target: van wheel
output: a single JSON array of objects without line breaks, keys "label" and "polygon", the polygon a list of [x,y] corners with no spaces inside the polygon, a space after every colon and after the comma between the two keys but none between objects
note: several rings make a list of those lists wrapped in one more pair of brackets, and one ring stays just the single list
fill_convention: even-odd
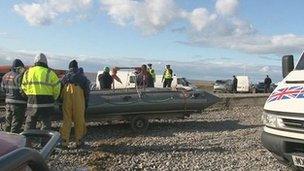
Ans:
[{"label": "van wheel", "polygon": [[139,116],[136,116],[132,118],[131,121],[131,126],[132,130],[136,133],[143,133],[147,130],[149,123],[147,119],[143,117]]}]

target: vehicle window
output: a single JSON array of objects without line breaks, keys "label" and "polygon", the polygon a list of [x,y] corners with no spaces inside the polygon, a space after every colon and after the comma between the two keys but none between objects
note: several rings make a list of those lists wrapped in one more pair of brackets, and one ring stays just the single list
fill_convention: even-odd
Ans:
[{"label": "vehicle window", "polygon": [[221,80],[216,80],[216,82],[214,83],[221,84],[225,83],[225,81]]},{"label": "vehicle window", "polygon": [[298,62],[297,66],[294,68],[297,70],[303,70],[304,68],[304,53],[303,53]]}]

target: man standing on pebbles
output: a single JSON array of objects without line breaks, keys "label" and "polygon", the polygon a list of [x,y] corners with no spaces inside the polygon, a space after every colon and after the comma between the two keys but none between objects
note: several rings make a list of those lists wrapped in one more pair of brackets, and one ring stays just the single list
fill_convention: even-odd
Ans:
[{"label": "man standing on pebbles", "polygon": [[41,120],[43,124],[41,130],[51,130],[51,116],[54,115],[54,104],[55,100],[59,97],[60,93],[60,89],[61,87],[60,82],[55,72],[51,70],[48,66],[47,59],[45,55],[41,53],[35,57],[34,66],[25,71],[22,81],[21,87],[23,91],[28,97],[27,104],[25,130],[32,129],[36,129],[37,120]]},{"label": "man standing on pebbles", "polygon": [[60,129],[61,136],[63,140],[62,146],[65,148],[68,147],[72,122],[74,122],[75,138],[76,144],[76,148],[84,144],[82,139],[86,133],[85,118],[85,113],[86,105],[88,100],[89,92],[89,88],[88,79],[84,75],[79,72],[77,60],[72,60],[69,65],[69,70],[62,79],[62,85],[63,87],[61,95],[63,102],[62,111],[63,109],[63,123]]},{"label": "man standing on pebbles", "polygon": [[4,75],[1,83],[1,87],[4,91],[6,95],[5,101],[6,105],[6,120],[5,131],[15,133],[19,133],[21,132],[21,128],[23,124],[25,116],[26,104],[26,99],[22,96],[21,87],[21,82],[22,76],[25,70],[24,65],[21,60],[17,59],[15,59],[12,64],[11,71],[7,73]]}]

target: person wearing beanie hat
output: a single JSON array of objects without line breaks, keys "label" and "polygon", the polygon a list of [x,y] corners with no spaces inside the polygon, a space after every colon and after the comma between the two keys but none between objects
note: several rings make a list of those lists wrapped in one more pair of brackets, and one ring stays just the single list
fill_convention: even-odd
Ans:
[{"label": "person wearing beanie hat", "polygon": [[42,53],[41,53],[37,55],[34,60],[34,64],[37,65],[42,65],[47,66],[48,65],[46,56]]},{"label": "person wearing beanie hat", "polygon": [[26,108],[26,98],[22,96],[21,87],[21,81],[24,70],[25,70],[23,62],[19,59],[15,59],[12,64],[11,71],[5,74],[3,77],[1,84],[1,89],[5,92],[6,98],[5,97],[6,109],[6,116],[5,131],[14,133],[18,133],[22,132],[21,129],[22,126],[24,121]]},{"label": "person wearing beanie hat", "polygon": [[110,72],[110,68],[108,67],[104,67],[104,72],[110,73],[108,72]]},{"label": "person wearing beanie hat", "polygon": [[104,72],[102,74],[98,75],[99,85],[100,83],[100,89],[107,89],[105,90],[111,89],[113,83],[113,79],[111,75],[110,74],[110,68],[108,67],[104,67]]},{"label": "person wearing beanie hat", "polygon": [[69,64],[69,69],[78,69],[78,62],[76,60],[72,60]]},{"label": "person wearing beanie hat", "polygon": [[25,125],[25,130],[32,129],[36,129],[37,121],[40,120],[43,122],[41,129],[46,130],[51,130],[51,117],[54,113],[54,106],[55,100],[59,97],[60,93],[60,89],[61,87],[60,82],[55,72],[48,68],[46,56],[42,52],[35,57],[34,62],[34,66],[28,69],[23,75],[21,88],[28,98],[27,103],[27,107],[26,116],[27,114]]},{"label": "person wearing beanie hat", "polygon": [[78,64],[76,60],[74,60],[69,63],[69,70],[62,79],[61,81],[63,89],[62,94],[61,92],[61,97],[63,101],[62,107],[63,115],[63,122],[60,131],[63,142],[62,145],[65,149],[69,144],[72,121],[74,124],[74,129],[76,144],[77,147],[83,145],[83,138],[86,133],[85,118],[85,111],[88,105],[89,93],[90,89],[89,88],[90,83],[88,79],[82,74],[80,72],[78,68]]}]

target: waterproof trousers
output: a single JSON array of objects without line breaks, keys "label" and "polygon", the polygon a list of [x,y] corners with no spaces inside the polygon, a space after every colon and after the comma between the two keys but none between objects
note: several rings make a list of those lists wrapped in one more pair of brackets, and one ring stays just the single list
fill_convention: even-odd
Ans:
[{"label": "waterproof trousers", "polygon": [[36,129],[37,124],[38,120],[42,122],[41,130],[51,130],[51,116],[55,114],[54,105],[54,101],[52,96],[46,95],[30,95],[29,97],[28,95],[28,100],[26,114],[25,130],[34,129]]},{"label": "waterproof trousers", "polygon": [[21,128],[25,120],[25,116],[26,104],[6,104],[6,116],[5,121],[6,119],[5,130],[6,132],[19,133],[21,132]]},{"label": "waterproof trousers", "polygon": [[74,123],[74,127],[75,137],[76,142],[81,140],[84,136],[86,133],[85,118],[84,113],[85,115],[85,101],[84,92],[82,88],[81,87],[74,84],[69,84],[65,85],[62,91],[62,95],[63,103],[62,107],[63,115],[63,121],[62,126],[60,129],[61,136],[62,138],[65,142],[69,142],[71,129],[72,125],[72,121]]},{"label": "waterproof trousers", "polygon": [[163,83],[163,87],[165,88],[166,87],[171,87],[171,82],[172,84],[173,79],[165,79]]}]

